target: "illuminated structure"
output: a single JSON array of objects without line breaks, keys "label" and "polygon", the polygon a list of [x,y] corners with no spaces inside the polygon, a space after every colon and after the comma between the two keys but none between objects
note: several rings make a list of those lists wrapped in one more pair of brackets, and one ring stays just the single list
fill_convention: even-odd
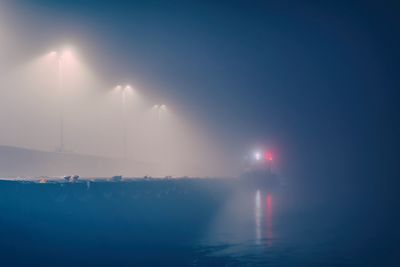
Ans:
[{"label": "illuminated structure", "polygon": [[266,151],[264,152],[256,150],[251,156],[247,158],[246,166],[244,171],[239,178],[248,186],[265,187],[269,187],[274,186],[279,184],[279,180],[277,176],[273,171],[273,155],[271,151]]}]

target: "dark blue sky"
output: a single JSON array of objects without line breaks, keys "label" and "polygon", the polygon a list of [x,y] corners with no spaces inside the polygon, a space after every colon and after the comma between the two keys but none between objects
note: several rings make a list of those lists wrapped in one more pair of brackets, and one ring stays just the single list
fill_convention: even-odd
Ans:
[{"label": "dark blue sky", "polygon": [[72,1],[31,0],[17,2],[22,20],[30,22],[31,27],[25,31],[36,41],[29,43],[39,50],[47,49],[50,42],[79,40],[80,49],[87,55],[95,69],[111,85],[122,80],[133,81],[143,85],[165,101],[174,105],[222,140],[232,149],[228,153],[239,154],[257,143],[266,143],[275,146],[288,173],[313,180],[324,180],[323,176],[329,174],[331,180],[359,182],[365,178],[373,184],[381,182],[380,172],[395,175],[397,137],[399,133],[398,109],[399,16],[400,6],[394,1],[135,1]]}]

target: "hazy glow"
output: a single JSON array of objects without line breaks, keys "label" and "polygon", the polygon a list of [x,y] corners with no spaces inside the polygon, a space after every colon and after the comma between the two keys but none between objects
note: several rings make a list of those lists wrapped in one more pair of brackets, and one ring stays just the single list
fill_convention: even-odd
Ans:
[{"label": "hazy glow", "polygon": [[[34,41],[27,34],[19,34],[18,28],[24,29],[26,25],[22,21],[17,24],[9,22],[0,13],[0,57],[0,83],[3,87],[0,91],[0,124],[4,130],[0,137],[0,145],[6,145],[54,152],[60,144],[60,112],[63,118],[64,148],[70,153],[92,155],[115,159],[117,167],[122,154],[126,154],[126,175],[177,176],[202,176],[225,175],[226,167],[223,153],[214,139],[206,133],[203,127],[185,115],[186,111],[176,111],[173,105],[156,94],[152,96],[147,95],[146,84],[128,84],[124,81],[111,90],[110,85],[114,82],[105,80],[94,71],[94,66],[88,66],[84,51],[79,50],[79,40],[75,40],[74,48],[56,45],[48,47],[49,40],[44,40],[39,50],[17,45],[22,44],[30,44]],[[43,55],[38,55],[38,51],[43,51]],[[93,175],[106,175],[94,172]]]},{"label": "hazy glow", "polygon": [[273,157],[272,152],[266,152],[264,158],[264,159],[268,161],[272,161],[273,159]]},{"label": "hazy glow", "polygon": [[63,50],[62,51],[60,56],[63,58],[61,59],[68,60],[70,59],[73,58],[73,53],[72,49],[68,48],[67,48]]}]

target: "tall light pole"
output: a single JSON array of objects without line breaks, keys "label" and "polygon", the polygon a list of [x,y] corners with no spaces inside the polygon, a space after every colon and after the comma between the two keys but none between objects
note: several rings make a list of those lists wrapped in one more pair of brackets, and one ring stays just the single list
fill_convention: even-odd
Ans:
[{"label": "tall light pole", "polygon": [[123,155],[123,159],[126,160],[127,156],[127,131],[126,114],[126,110],[127,94],[132,91],[132,87],[129,85],[125,85],[127,86],[117,86],[116,88],[121,94],[121,108],[122,128],[122,135]]},{"label": "tall light pole", "polygon": [[63,81],[64,83],[63,76],[63,57],[60,53],[57,58],[58,64],[58,84],[60,107],[59,117],[60,123],[60,145],[59,149],[61,153],[65,151],[64,146],[64,106],[62,94],[63,94]]},{"label": "tall light pole", "polygon": [[57,76],[58,82],[57,82],[59,102],[59,146],[57,150],[59,152],[65,152],[64,143],[64,105],[63,101],[64,81],[64,75],[63,70],[64,60],[65,56],[70,53],[69,50],[66,50],[61,52],[59,51],[54,51],[50,53],[55,56],[57,61]]},{"label": "tall light pole", "polygon": [[167,147],[168,141],[168,140],[165,135],[166,133],[163,128],[163,113],[167,110],[167,106],[165,105],[160,105],[156,104],[158,105],[154,105],[152,109],[155,113],[156,119],[155,117],[156,121],[153,122],[154,126],[153,145],[152,149],[157,152],[153,157],[155,161],[159,166],[163,166],[164,158],[164,152]]}]

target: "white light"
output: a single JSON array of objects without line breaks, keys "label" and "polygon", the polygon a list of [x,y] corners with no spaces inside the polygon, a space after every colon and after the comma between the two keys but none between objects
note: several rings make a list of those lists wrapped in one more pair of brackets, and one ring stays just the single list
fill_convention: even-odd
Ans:
[{"label": "white light", "polygon": [[124,91],[127,95],[132,95],[133,93],[133,89],[130,85],[126,85],[128,86],[125,86]]},{"label": "white light", "polygon": [[71,49],[67,48],[60,51],[61,50],[54,50],[49,52],[49,55],[55,57],[56,57],[60,60],[68,59],[72,59],[73,57],[73,51]]},{"label": "white light", "polygon": [[260,152],[256,152],[254,155],[255,160],[259,161],[260,159],[261,161],[261,153]]},{"label": "white light", "polygon": [[72,53],[73,54],[71,49],[69,48],[67,48],[63,50],[62,53],[62,57],[67,58],[72,57]]},{"label": "white light", "polygon": [[117,92],[118,92],[122,90],[122,86],[118,85],[115,87],[114,86],[114,90]]}]

